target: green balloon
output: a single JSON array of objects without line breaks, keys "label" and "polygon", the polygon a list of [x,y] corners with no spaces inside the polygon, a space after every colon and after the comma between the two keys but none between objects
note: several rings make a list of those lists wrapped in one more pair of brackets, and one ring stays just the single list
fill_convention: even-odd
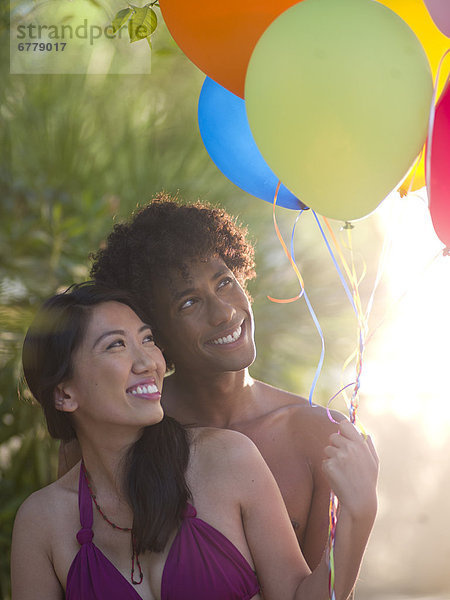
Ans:
[{"label": "green balloon", "polygon": [[373,0],[304,0],[284,12],[269,26],[256,45],[248,67],[245,88],[246,107],[250,126],[258,148],[273,171],[290,191],[318,213],[331,218],[346,220],[358,219],[370,213],[405,176],[425,142],[433,85],[431,72],[425,52],[413,31],[395,12]]}]

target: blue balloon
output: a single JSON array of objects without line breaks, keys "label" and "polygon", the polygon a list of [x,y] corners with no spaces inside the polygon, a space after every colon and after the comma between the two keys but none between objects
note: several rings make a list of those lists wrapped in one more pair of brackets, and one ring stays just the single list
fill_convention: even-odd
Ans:
[{"label": "blue balloon", "polygon": [[[253,138],[246,114],[245,101],[229,91],[208,77],[206,77],[200,93],[198,108],[198,119],[201,136],[204,144],[212,160],[228,179],[245,191],[268,202],[273,203],[278,180],[263,158]],[[307,208],[304,204],[297,199],[285,186],[281,184],[277,199],[277,205],[290,209],[299,210]]]}]

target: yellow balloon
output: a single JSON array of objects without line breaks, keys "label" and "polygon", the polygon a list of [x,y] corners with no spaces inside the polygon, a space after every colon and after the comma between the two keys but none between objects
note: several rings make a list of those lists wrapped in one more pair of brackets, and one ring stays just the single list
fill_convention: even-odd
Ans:
[{"label": "yellow balloon", "polygon": [[247,70],[245,93],[247,115],[255,142],[270,168],[292,193],[321,215],[344,221],[358,219],[370,213],[398,185],[413,163],[425,141],[432,91],[432,78],[427,58],[420,43],[411,28],[393,11],[373,0],[304,0],[285,12],[272,23],[257,43]]},{"label": "yellow balloon", "polygon": [[[396,12],[409,26],[415,33],[422,45],[428,58],[433,76],[433,81],[435,81],[440,60],[444,53],[450,46],[450,40],[438,29],[430,15],[423,0],[374,0]],[[415,162],[399,189],[401,196],[406,195],[408,191],[413,191],[425,186],[425,155],[423,151],[421,156]],[[437,89],[436,102],[441,92],[450,70],[450,59],[446,59],[443,63]]]},{"label": "yellow balloon", "polygon": [[402,182],[398,189],[401,197],[406,196],[409,192],[418,190],[426,185],[425,172],[425,151],[424,147],[405,178]]}]

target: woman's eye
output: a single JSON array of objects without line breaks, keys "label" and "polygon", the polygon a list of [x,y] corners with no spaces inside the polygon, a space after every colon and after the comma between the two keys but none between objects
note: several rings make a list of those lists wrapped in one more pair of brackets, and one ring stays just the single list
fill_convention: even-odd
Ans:
[{"label": "woman's eye", "polygon": [[147,334],[143,339],[143,343],[153,343],[154,341],[154,336],[151,334]]},{"label": "woman's eye", "polygon": [[117,339],[110,343],[107,347],[107,349],[118,347],[125,346],[125,344],[124,340],[120,339]]}]

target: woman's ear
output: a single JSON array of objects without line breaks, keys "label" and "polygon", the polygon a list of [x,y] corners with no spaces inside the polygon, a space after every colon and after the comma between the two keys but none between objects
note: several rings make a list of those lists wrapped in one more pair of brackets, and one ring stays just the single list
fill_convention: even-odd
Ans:
[{"label": "woman's ear", "polygon": [[54,400],[55,408],[60,411],[65,412],[74,412],[78,408],[78,404],[71,394],[68,388],[65,384],[59,384],[54,391]]}]

